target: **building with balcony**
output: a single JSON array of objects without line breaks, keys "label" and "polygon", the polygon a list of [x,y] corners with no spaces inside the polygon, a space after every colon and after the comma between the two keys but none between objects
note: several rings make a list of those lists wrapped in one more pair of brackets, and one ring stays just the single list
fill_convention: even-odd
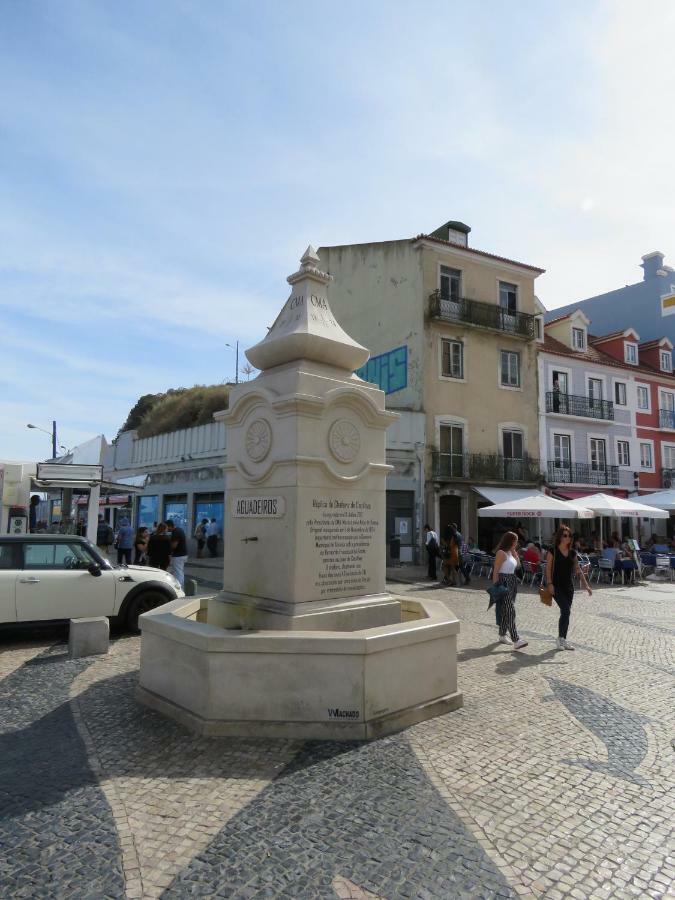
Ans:
[{"label": "building with balcony", "polygon": [[640,281],[588,298],[579,300],[572,304],[546,313],[547,322],[580,309],[593,323],[594,334],[605,334],[620,329],[625,329],[638,324],[643,341],[659,340],[665,336],[675,345],[675,270],[664,263],[664,255],[659,250],[643,255],[641,265],[643,276]]},{"label": "building with balcony", "polygon": [[419,412],[424,418],[422,474],[416,486],[417,533],[426,519],[442,530],[449,522],[457,522],[466,536],[478,537],[488,520],[476,518],[478,506],[506,498],[505,491],[531,494],[541,483],[537,413],[537,337],[543,335],[543,312],[534,295],[534,281],[544,270],[469,246],[470,227],[452,220],[429,234],[399,240],[318,248],[323,267],[335,279],[328,288],[331,308],[347,332],[370,349],[374,357],[357,374],[385,389],[389,409]]},{"label": "building with balcony", "polygon": [[539,360],[540,443],[548,483],[560,497],[571,499],[601,491],[619,496],[657,490],[672,484],[672,473],[675,468],[675,377],[672,372],[672,345],[666,337],[641,343],[639,334],[631,327],[602,336],[593,336],[589,330],[591,322],[581,308],[549,320],[546,324]]}]

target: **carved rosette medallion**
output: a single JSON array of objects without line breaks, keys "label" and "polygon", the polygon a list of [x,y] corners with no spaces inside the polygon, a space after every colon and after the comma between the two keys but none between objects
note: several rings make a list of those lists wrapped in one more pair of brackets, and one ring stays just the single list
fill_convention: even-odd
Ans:
[{"label": "carved rosette medallion", "polygon": [[328,437],[328,442],[329,448],[333,456],[340,462],[345,463],[349,463],[353,462],[360,450],[361,442],[359,431],[353,423],[347,420],[342,419],[333,423],[329,430]]},{"label": "carved rosette medallion", "polygon": [[255,419],[249,426],[246,432],[245,439],[245,443],[246,451],[250,459],[255,462],[260,462],[265,459],[271,447],[272,441],[272,433],[271,428],[267,421],[263,419]]}]

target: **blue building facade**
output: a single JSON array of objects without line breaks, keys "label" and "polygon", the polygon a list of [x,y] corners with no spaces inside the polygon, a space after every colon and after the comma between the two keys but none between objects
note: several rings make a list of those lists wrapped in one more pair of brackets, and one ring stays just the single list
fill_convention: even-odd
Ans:
[{"label": "blue building facade", "polygon": [[569,304],[546,313],[547,322],[580,308],[591,321],[593,334],[602,335],[630,327],[636,328],[643,342],[666,336],[675,344],[675,300],[668,303],[668,298],[675,298],[675,270],[664,264],[664,254],[657,250],[642,257],[643,278],[640,282]]}]

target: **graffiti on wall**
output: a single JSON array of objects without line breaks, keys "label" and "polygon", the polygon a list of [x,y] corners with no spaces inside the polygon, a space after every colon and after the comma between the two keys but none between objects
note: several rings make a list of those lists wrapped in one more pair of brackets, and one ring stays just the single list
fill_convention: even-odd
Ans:
[{"label": "graffiti on wall", "polygon": [[402,346],[377,356],[370,358],[366,364],[356,371],[356,375],[368,382],[375,384],[388,395],[407,387],[407,361],[408,353],[407,346]]}]

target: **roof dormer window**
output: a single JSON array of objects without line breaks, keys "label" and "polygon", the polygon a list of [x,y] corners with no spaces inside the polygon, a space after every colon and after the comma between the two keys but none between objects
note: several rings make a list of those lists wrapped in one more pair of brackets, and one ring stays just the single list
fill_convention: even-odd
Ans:
[{"label": "roof dormer window", "polygon": [[572,345],[574,350],[584,351],[586,348],[586,333],[584,328],[572,327]]},{"label": "roof dormer window", "polygon": [[624,344],[624,359],[626,363],[637,365],[638,363],[638,347],[637,343],[625,341]]},{"label": "roof dormer window", "polygon": [[660,365],[661,371],[668,372],[672,372],[672,356],[670,351],[664,350],[660,350]]}]

